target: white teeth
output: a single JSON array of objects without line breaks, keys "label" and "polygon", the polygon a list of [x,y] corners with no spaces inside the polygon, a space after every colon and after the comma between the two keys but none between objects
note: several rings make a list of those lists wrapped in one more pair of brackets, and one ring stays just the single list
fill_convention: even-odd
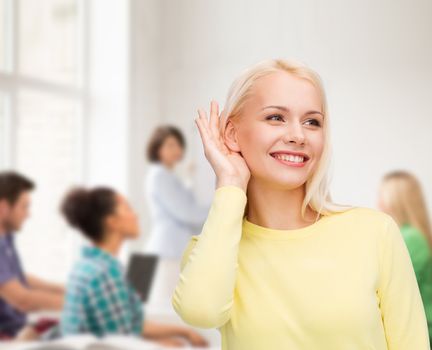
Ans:
[{"label": "white teeth", "polygon": [[301,163],[304,161],[304,157],[300,156],[289,155],[283,154],[276,154],[274,157],[277,159],[285,161],[288,161],[297,163]]}]

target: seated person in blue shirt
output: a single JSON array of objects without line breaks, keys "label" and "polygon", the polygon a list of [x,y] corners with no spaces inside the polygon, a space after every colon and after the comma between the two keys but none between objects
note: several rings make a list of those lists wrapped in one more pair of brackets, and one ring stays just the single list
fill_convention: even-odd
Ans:
[{"label": "seated person in blue shirt", "polygon": [[144,320],[143,307],[138,295],[126,280],[122,266],[116,257],[123,242],[128,239],[135,239],[139,233],[137,217],[123,196],[108,188],[100,188],[90,189],[78,188],[73,190],[67,195],[62,204],[61,210],[69,224],[77,229],[92,242],[92,246],[83,248],[81,257],[73,268],[66,289],[65,304],[61,320],[60,328],[63,335],[69,335],[83,333],[90,333],[100,337],[109,334],[128,334],[141,336],[165,345],[180,346],[189,342],[195,346],[207,346],[206,341],[198,334],[190,329],[179,326],[157,324]]},{"label": "seated person in blue shirt", "polygon": [[29,215],[30,201],[30,195],[35,186],[33,182],[22,175],[9,171],[0,172],[0,339],[4,340],[15,338],[26,325],[26,314],[33,311],[46,310],[62,310],[64,293],[63,287],[41,280],[24,272],[14,242],[15,235],[20,229]]}]

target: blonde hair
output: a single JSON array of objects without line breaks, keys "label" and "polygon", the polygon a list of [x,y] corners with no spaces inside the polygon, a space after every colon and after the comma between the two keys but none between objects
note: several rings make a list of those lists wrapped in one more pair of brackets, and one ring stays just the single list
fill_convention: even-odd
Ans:
[{"label": "blonde hair", "polygon": [[250,97],[253,84],[260,78],[275,72],[286,72],[296,77],[307,80],[314,85],[320,96],[322,103],[321,108],[324,115],[325,116],[323,126],[325,142],[321,158],[313,175],[305,182],[305,197],[302,204],[302,215],[304,216],[307,206],[313,209],[318,215],[329,215],[336,212],[344,211],[352,207],[332,203],[329,191],[331,155],[330,132],[327,105],[325,93],[321,79],[317,73],[308,67],[300,63],[292,61],[277,59],[273,59],[261,62],[244,71],[233,83],[230,87],[222,114],[221,131],[223,132],[228,119],[238,117],[246,100]]},{"label": "blonde hair", "polygon": [[426,203],[423,196],[421,185],[414,175],[406,171],[393,171],[384,176],[381,186],[381,200],[386,208],[400,226],[408,224],[419,230],[427,239],[432,248],[432,233]]}]

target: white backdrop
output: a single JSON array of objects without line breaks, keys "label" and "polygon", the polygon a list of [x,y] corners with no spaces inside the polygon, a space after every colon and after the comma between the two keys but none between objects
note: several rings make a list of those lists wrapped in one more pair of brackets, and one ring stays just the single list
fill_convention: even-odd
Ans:
[{"label": "white backdrop", "polygon": [[[142,32],[133,42],[135,48],[134,57],[141,57],[132,68],[136,90],[132,101],[133,119],[144,120],[135,136],[144,145],[149,126],[159,122],[174,123],[186,132],[190,144],[188,158],[196,160],[198,167],[195,179],[197,193],[204,199],[211,197],[213,185],[213,176],[203,157],[198,137],[193,122],[197,107],[206,106],[212,97],[223,103],[229,84],[241,70],[260,60],[274,57],[291,58],[303,61],[319,72],[324,80],[329,100],[333,137],[334,157],[333,198],[339,202],[371,207],[375,207],[377,186],[382,175],[387,171],[397,168],[409,169],[418,175],[424,186],[428,201],[432,203],[432,165],[427,151],[432,149],[432,139],[428,134],[432,127],[432,112],[430,106],[432,99],[432,22],[429,15],[432,11],[432,2],[427,0],[371,1],[283,1],[271,0],[213,1],[191,0],[181,2],[148,0],[143,2],[137,0],[133,5],[133,15],[136,27]],[[145,173],[141,153],[135,157],[135,166],[132,170],[138,180],[132,186],[138,186]],[[134,200],[145,211],[139,196],[135,195]]]}]

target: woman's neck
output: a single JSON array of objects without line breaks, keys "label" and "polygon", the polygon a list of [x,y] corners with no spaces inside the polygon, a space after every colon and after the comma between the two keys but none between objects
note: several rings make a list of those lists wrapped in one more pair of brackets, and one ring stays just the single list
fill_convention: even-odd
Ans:
[{"label": "woman's neck", "polygon": [[97,247],[113,256],[117,256],[123,242],[123,238],[121,235],[114,233],[111,233],[107,234],[105,239],[103,242],[96,244]]},{"label": "woman's neck", "polygon": [[316,220],[316,213],[307,206],[304,219],[301,214],[301,209],[305,194],[305,187],[302,186],[295,189],[283,190],[279,188],[275,188],[252,178],[249,183],[247,195],[248,199],[248,211],[247,218],[250,222],[260,226],[274,229],[287,230],[296,229],[308,226]]},{"label": "woman's neck", "polygon": [[166,162],[161,162],[162,165],[166,168],[171,171],[174,169],[174,164],[173,164]]}]

